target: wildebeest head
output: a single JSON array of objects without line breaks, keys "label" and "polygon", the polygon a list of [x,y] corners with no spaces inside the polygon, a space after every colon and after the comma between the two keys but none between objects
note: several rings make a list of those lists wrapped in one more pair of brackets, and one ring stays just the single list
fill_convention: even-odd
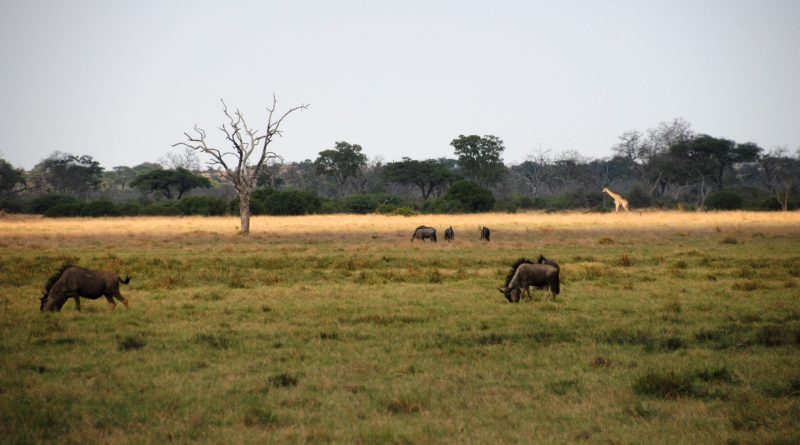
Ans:
[{"label": "wildebeest head", "polygon": [[[48,278],[45,284],[41,290],[42,294],[40,298],[40,311],[44,311],[46,307],[49,294],[51,290],[56,284],[66,270],[74,266],[69,263],[64,263],[61,267]],[[60,310],[64,303],[62,301],[61,304],[55,305],[56,310]]]},{"label": "wildebeest head", "polygon": [[498,289],[510,303],[519,302],[519,290],[517,289],[512,289],[500,287]]}]

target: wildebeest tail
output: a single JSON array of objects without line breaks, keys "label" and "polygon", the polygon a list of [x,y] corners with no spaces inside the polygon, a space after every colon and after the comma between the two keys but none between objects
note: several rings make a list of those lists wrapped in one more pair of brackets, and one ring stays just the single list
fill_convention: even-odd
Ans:
[{"label": "wildebeest tail", "polygon": [[120,282],[127,285],[130,281],[130,277],[127,275],[126,274],[125,279],[123,279],[118,276],[117,277],[117,278],[119,281]]},{"label": "wildebeest tail", "polygon": [[541,254],[537,261],[538,261],[539,264],[546,264],[555,267],[555,268],[560,270],[560,266],[554,261],[550,260],[546,258],[542,255]]}]

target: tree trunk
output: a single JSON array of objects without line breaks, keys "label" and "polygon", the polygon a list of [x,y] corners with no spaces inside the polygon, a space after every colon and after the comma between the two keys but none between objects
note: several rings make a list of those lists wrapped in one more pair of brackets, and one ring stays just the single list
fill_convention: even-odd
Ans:
[{"label": "tree trunk", "polygon": [[240,234],[245,235],[249,235],[250,209],[250,193],[243,193],[241,191],[239,195],[240,199],[240,213],[241,217]]}]

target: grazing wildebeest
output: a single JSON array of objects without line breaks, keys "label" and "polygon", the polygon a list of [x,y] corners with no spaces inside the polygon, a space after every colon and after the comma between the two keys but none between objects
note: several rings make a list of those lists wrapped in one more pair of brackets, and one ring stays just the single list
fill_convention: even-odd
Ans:
[{"label": "grazing wildebeest", "polygon": [[454,240],[454,232],[452,228],[452,225],[445,230],[445,239],[446,241],[450,241]]},{"label": "grazing wildebeest", "polygon": [[437,242],[436,229],[432,227],[424,226],[425,225],[417,227],[414,232],[411,239],[412,243],[416,239],[421,239],[424,243],[424,240],[428,238],[432,240],[433,242]]},{"label": "grazing wildebeest", "polygon": [[482,226],[480,229],[480,239],[483,240],[490,241],[490,230],[486,227]]},{"label": "grazing wildebeest", "polygon": [[[511,270],[506,278],[504,286],[497,289],[511,302],[519,302],[521,298],[521,293],[524,290],[530,300],[532,300],[529,289],[531,286],[545,290],[545,299],[548,293],[552,293],[554,301],[556,295],[560,294],[559,268],[550,264],[542,263],[535,263],[525,258],[521,258],[512,265]],[[544,257],[540,257],[540,261],[543,259],[548,262]]]},{"label": "grazing wildebeest", "polygon": [[42,291],[42,295],[40,299],[40,311],[60,311],[63,306],[69,298],[74,298],[77,310],[80,311],[80,297],[96,299],[104,295],[113,310],[116,305],[114,298],[118,299],[128,308],[128,302],[119,291],[119,283],[129,284],[130,278],[126,276],[124,280],[113,273],[93,270],[71,265],[63,265],[59,271],[50,276]]}]

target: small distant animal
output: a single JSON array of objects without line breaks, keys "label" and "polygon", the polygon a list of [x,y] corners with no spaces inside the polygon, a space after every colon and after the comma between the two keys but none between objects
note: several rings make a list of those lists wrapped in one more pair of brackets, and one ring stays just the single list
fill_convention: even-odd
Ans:
[{"label": "small distant animal", "polygon": [[627,212],[629,212],[629,205],[628,201],[618,194],[611,191],[605,186],[601,192],[608,194],[614,201],[615,207],[615,213],[618,212],[621,206]]},{"label": "small distant animal", "polygon": [[449,242],[450,241],[454,240],[454,232],[452,228],[452,225],[445,230],[445,240]]},{"label": "small distant animal", "polygon": [[490,235],[491,233],[489,228],[482,226],[481,225],[480,232],[480,239],[483,240],[490,241]]},{"label": "small distant animal", "polygon": [[423,241],[426,239],[430,239],[434,242],[437,242],[436,229],[432,227],[425,226],[423,225],[416,228],[411,239],[412,243],[415,239],[419,239]]},{"label": "small distant animal", "polygon": [[60,311],[69,298],[74,298],[77,310],[80,311],[80,298],[96,299],[104,295],[111,306],[112,311],[116,305],[114,298],[122,302],[128,308],[128,302],[121,294],[119,290],[119,283],[129,284],[130,276],[123,279],[110,272],[93,270],[71,265],[63,265],[61,269],[49,277],[42,291],[42,295],[40,299],[40,311]]},{"label": "small distant animal", "polygon": [[516,303],[520,301],[522,292],[525,291],[529,300],[533,301],[528,288],[532,286],[546,291],[544,296],[545,300],[550,293],[555,301],[555,296],[560,293],[559,267],[541,255],[537,264],[525,258],[521,258],[515,262],[506,278],[504,286],[497,289],[505,296],[509,302]]}]

